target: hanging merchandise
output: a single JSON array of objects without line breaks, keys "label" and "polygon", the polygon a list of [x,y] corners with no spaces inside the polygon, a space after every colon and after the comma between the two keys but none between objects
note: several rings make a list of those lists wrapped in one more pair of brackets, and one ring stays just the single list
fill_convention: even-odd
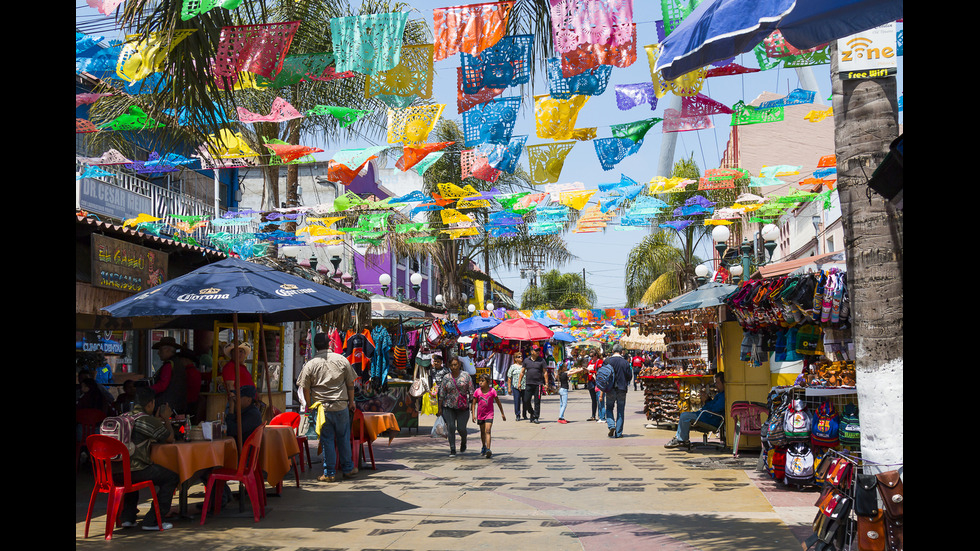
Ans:
[{"label": "hanging merchandise", "polygon": [[371,333],[371,339],[374,343],[375,349],[374,353],[371,358],[371,366],[370,370],[371,386],[375,392],[386,392],[388,388],[388,380],[389,370],[392,365],[393,344],[389,332],[382,326],[377,324]]},{"label": "hanging merchandise", "polygon": [[785,460],[784,475],[786,484],[803,485],[808,485],[814,483],[814,455],[808,443],[806,442],[793,442],[787,447]]},{"label": "hanging merchandise", "polygon": [[350,329],[347,332],[344,343],[344,354],[354,368],[356,373],[361,377],[364,382],[369,382],[371,375],[370,368],[371,364],[371,360],[375,353],[375,349],[371,334],[367,328],[358,333]]}]

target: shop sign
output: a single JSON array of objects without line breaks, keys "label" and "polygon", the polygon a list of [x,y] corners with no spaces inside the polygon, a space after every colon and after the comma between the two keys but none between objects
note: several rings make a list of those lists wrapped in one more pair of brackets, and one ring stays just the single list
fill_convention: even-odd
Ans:
[{"label": "shop sign", "polygon": [[894,22],[842,38],[837,40],[838,71],[839,77],[843,80],[881,78],[895,75],[897,71],[897,48],[896,27]]},{"label": "shop sign", "polygon": [[163,283],[166,279],[168,264],[168,255],[160,251],[144,247],[98,234],[92,234],[92,282],[93,286],[135,293]]},{"label": "shop sign", "polygon": [[79,208],[86,211],[123,220],[134,217],[140,213],[148,213],[153,212],[153,203],[151,198],[92,178],[83,178],[78,187],[78,194]]}]

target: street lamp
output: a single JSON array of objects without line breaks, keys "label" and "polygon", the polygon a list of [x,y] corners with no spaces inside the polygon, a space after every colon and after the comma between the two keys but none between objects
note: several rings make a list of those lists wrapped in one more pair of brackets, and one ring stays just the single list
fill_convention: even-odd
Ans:
[{"label": "street lamp", "polygon": [[472,304],[470,304],[467,306],[467,310],[471,316],[475,311],[476,309],[476,306]]},{"label": "street lamp", "polygon": [[423,278],[421,274],[415,271],[410,277],[410,281],[412,285],[412,288],[416,296],[416,300],[420,300],[420,291],[421,285]]},{"label": "street lamp", "polygon": [[486,307],[488,311],[493,312],[494,308],[494,304],[491,302],[487,302]]},{"label": "street lamp", "polygon": [[698,282],[699,286],[705,283],[710,272],[709,268],[703,264],[699,264],[695,269],[695,273],[697,282]]},{"label": "street lamp", "polygon": [[387,274],[381,274],[379,277],[379,284],[381,285],[384,296],[387,296],[388,289],[391,283],[391,276]]}]

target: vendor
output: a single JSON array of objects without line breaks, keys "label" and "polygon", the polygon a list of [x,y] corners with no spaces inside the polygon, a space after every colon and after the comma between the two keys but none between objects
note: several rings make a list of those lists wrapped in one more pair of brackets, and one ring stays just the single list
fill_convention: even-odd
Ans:
[{"label": "vendor", "polygon": [[703,406],[699,411],[682,412],[679,417],[678,426],[675,437],[664,446],[668,448],[690,447],[689,434],[691,425],[698,418],[703,410],[717,415],[705,415],[701,416],[700,422],[717,428],[721,423],[724,417],[725,404],[724,383],[724,376],[722,372],[716,372],[714,378],[714,387],[717,392],[714,397],[709,400],[706,391],[702,390],[701,395]]},{"label": "vendor", "polygon": [[247,357],[251,354],[251,349],[248,343],[239,343],[237,348],[233,342],[225,345],[223,349],[223,355],[230,360],[222,367],[221,376],[230,399],[235,386],[235,368],[237,364],[239,376],[239,382],[241,389],[247,386],[256,387],[249,369],[244,362]]}]

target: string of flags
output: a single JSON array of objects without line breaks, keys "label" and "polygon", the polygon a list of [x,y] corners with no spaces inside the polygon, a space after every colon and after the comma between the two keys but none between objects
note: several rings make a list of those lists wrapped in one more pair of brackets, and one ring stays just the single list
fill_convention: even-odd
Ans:
[{"label": "string of flags", "polygon": [[[421,174],[441,159],[452,142],[428,142],[447,105],[443,103],[416,104],[432,97],[433,62],[459,55],[456,108],[462,119],[463,141],[459,161],[463,175],[494,183],[501,173],[515,173],[525,152],[531,182],[540,186],[558,186],[567,155],[583,141],[591,141],[600,166],[607,172],[642,148],[646,135],[658,125],[661,132],[685,132],[713,128],[712,116],[727,115],[732,126],[780,122],[787,106],[815,103],[815,92],[797,88],[785,97],[753,106],[741,101],[729,107],[704,94],[706,79],[829,62],[827,47],[797,51],[776,31],[754,50],[760,68],[745,68],[729,60],[667,81],[654,71],[660,44],[642,46],[652,74],[649,82],[613,85],[617,108],[624,112],[647,104],[652,112],[668,93],[681,97],[681,110],[666,108],[662,114],[608,125],[610,137],[599,137],[599,127],[577,124],[590,99],[607,93],[613,69],[630,66],[639,58],[632,0],[550,0],[550,21],[556,56],[545,60],[549,94],[533,96],[536,144],[529,135],[514,135],[517,117],[524,107],[521,95],[507,95],[509,89],[529,83],[533,36],[505,34],[514,8],[514,1],[489,2],[433,9],[432,44],[402,44],[410,11],[331,18],[332,52],[291,53],[292,42],[303,20],[222,27],[212,68],[219,89],[276,89],[304,82],[324,82],[364,75],[364,97],[380,99],[387,107],[387,145],[337,151],[328,162],[328,180],[348,185],[384,150],[401,149],[396,168]],[[632,229],[662,219],[667,204],[656,195],[696,190],[702,192],[733,188],[737,179],[747,178],[751,187],[788,184],[781,177],[800,175],[800,168],[774,164],[753,175],[742,169],[721,168],[706,170],[699,180],[657,177],[642,185],[623,174],[620,181],[591,190],[553,187],[543,194],[484,194],[470,188],[442,189],[428,197],[420,191],[382,201],[369,201],[347,192],[332,204],[334,213],[353,209],[402,209],[411,218],[423,212],[440,211],[441,227],[417,223],[384,226],[380,218],[363,218],[358,226],[336,230],[318,220],[301,227],[306,239],[330,240],[350,234],[363,242],[380,243],[389,233],[410,233],[412,239],[435,238],[437,233],[456,239],[487,233],[495,237],[515,234],[523,225],[531,235],[599,231],[618,216],[620,227]],[[264,138],[258,151],[230,124],[201,145],[191,158],[153,152],[146,162],[128,159],[113,149],[98,157],[79,157],[83,177],[113,177],[103,166],[115,166],[141,173],[164,173],[189,167],[258,166],[262,156],[268,165],[315,162],[319,148]],[[140,94],[164,74],[170,49],[197,31],[189,29],[98,47],[103,38],[76,33],[76,68],[119,83],[126,93]],[[829,201],[823,193],[800,190],[782,198],[761,198],[719,207],[698,194],[660,225],[682,230],[700,215],[706,224],[722,224],[751,211],[758,218],[775,217],[789,205],[805,201]],[[351,127],[375,111],[320,104],[301,112],[280,96],[263,112],[237,107],[237,123],[283,122],[305,117],[330,117],[341,127]],[[262,239],[296,240],[297,234],[233,234],[223,230],[247,225],[269,213],[205,220],[166,222],[185,235],[210,226],[212,239],[255,255]],[[99,124],[76,117],[76,133],[157,129],[186,120],[186,112],[156,121],[135,104],[122,115]],[[215,0],[208,2],[184,2],[180,17],[187,22],[214,9],[237,10],[242,0]],[[665,20],[656,23],[661,42],[692,9],[686,3],[663,1]],[[833,189],[835,164],[823,164],[800,184],[811,189]],[[89,0],[102,13],[111,14],[122,0]],[[96,104],[108,94],[77,94],[76,106]],[[805,119],[816,124],[833,115],[832,109],[809,111]],[[125,223],[159,231],[163,220],[135,219]],[[465,212],[473,209],[490,210],[482,224]],[[572,224],[570,211],[579,211]]]}]

